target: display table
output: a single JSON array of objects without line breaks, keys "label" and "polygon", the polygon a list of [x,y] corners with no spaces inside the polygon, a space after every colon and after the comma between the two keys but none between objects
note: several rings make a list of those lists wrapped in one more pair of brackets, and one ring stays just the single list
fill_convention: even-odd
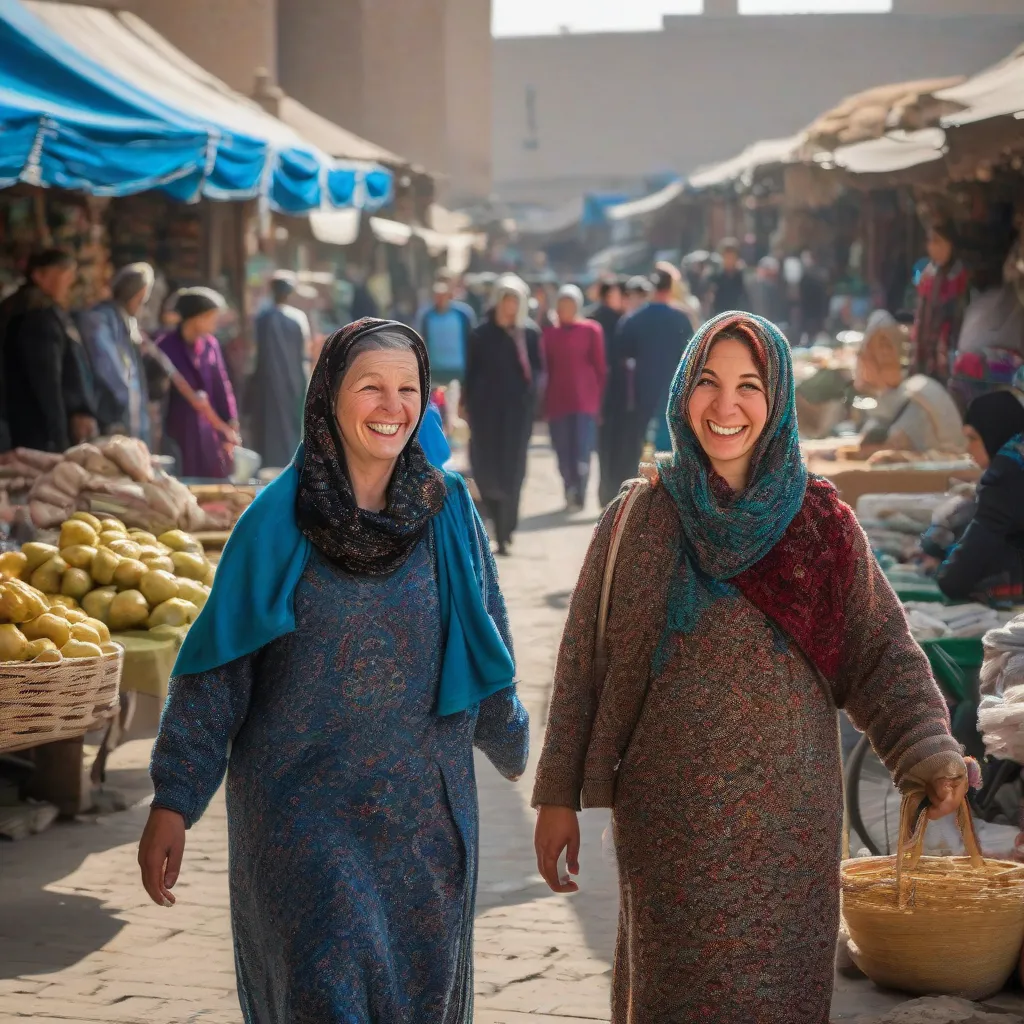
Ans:
[{"label": "display table", "polygon": [[170,630],[157,636],[147,631],[132,631],[114,634],[112,639],[123,645],[125,652],[124,668],[121,689],[154,697],[163,705],[167,695],[169,681],[173,667],[187,630],[183,628],[170,635]]},{"label": "display table", "polygon": [[808,470],[831,481],[836,487],[843,501],[855,507],[858,499],[865,494],[894,493],[945,493],[954,482],[976,483],[980,478],[981,470],[976,467],[935,468],[935,464],[924,463],[891,465],[826,459],[809,455]]}]

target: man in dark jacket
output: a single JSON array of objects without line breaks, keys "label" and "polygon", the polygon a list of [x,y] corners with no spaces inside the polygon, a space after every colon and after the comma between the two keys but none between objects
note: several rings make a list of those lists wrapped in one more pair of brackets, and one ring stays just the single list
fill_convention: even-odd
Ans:
[{"label": "man in dark jacket", "polygon": [[93,401],[88,358],[80,336],[67,310],[77,271],[75,258],[64,250],[52,249],[41,253],[30,261],[28,276],[30,284],[10,319],[4,340],[3,364],[12,444],[47,451],[63,451],[72,444],[95,437],[98,431]]}]

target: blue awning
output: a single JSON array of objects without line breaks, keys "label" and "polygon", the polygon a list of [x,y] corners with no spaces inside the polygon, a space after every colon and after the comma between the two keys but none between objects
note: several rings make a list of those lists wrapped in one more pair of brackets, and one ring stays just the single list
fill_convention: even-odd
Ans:
[{"label": "blue awning", "polygon": [[[0,187],[21,181],[117,197],[158,187],[187,202],[195,199],[240,200],[261,196],[278,212],[301,214],[315,209],[354,206],[377,209],[390,199],[391,173],[378,165],[340,164],[257,106],[194,65],[137,18],[138,32],[119,13],[67,4],[22,4],[15,0],[0,1]],[[184,88],[191,68],[203,80]],[[139,69],[149,72],[140,82]],[[170,87],[178,75],[178,90]]]}]

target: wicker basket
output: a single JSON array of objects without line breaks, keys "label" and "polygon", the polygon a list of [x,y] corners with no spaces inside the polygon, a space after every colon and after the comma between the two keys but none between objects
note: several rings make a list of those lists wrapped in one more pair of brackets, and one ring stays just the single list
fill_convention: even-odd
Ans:
[{"label": "wicker basket", "polygon": [[0,663],[0,752],[8,752],[83,735],[98,724],[116,714],[119,706],[119,690],[125,653],[119,648],[118,653],[92,659],[67,659],[57,664]]},{"label": "wicker basket", "polygon": [[919,798],[906,798],[901,816],[899,853],[894,857],[867,858],[844,862],[842,869],[843,915],[851,939],[850,954],[857,966],[878,985],[920,995],[953,995],[972,1000],[985,999],[1002,989],[1018,963],[1024,941],[1024,864],[982,859],[966,801],[957,814],[968,857],[921,857],[927,818],[914,827]]}]

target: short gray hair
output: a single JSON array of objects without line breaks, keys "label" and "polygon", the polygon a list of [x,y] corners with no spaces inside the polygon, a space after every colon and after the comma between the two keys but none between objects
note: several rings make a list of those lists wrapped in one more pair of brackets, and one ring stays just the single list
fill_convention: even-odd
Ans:
[{"label": "short gray hair", "polygon": [[111,293],[115,301],[123,305],[141,292],[145,292],[147,301],[155,282],[155,272],[149,264],[144,262],[137,262],[122,267],[114,276],[111,282]]},{"label": "short gray hair", "polygon": [[385,351],[409,351],[416,357],[412,339],[397,331],[391,330],[381,330],[364,335],[351,346],[332,383],[332,391],[336,397],[345,376],[359,356],[368,352]]}]

